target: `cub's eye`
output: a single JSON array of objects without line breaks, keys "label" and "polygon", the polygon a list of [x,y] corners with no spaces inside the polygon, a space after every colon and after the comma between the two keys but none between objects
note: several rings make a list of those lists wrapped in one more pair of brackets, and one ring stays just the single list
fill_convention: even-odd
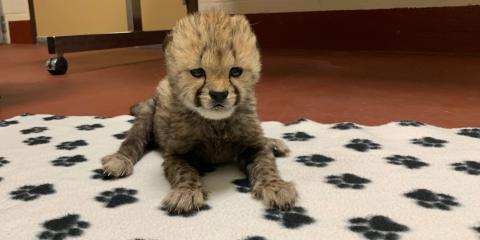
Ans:
[{"label": "cub's eye", "polygon": [[198,69],[192,69],[190,72],[192,76],[196,78],[200,78],[205,76],[205,72],[204,69],[200,68],[196,68]]},{"label": "cub's eye", "polygon": [[230,76],[233,77],[238,77],[242,74],[243,70],[243,69],[238,67],[234,67],[230,69]]}]

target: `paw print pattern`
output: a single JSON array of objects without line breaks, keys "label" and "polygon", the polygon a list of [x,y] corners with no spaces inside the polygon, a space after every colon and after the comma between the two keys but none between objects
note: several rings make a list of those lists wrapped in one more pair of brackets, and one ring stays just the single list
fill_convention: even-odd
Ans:
[{"label": "paw print pattern", "polygon": [[432,209],[436,208],[442,210],[449,210],[453,207],[461,205],[455,200],[455,198],[449,195],[441,193],[435,193],[429,190],[425,189],[417,189],[417,190],[404,194],[408,198],[415,199],[418,205],[423,207]]},{"label": "paw print pattern", "polygon": [[60,218],[54,219],[47,221],[42,224],[44,231],[39,234],[38,237],[39,239],[54,240],[61,240],[65,239],[70,236],[71,237],[77,237],[82,235],[85,229],[89,228],[90,224],[88,222],[80,220],[80,216],[77,214],[69,214]]},{"label": "paw print pattern", "polygon": [[467,129],[462,129],[456,134],[461,135],[476,138],[480,138],[480,128],[465,128]]},{"label": "paw print pattern", "polygon": [[235,185],[236,185],[236,190],[239,192],[243,193],[247,193],[251,192],[251,184],[248,178],[245,178],[241,179],[236,179],[231,182]]},{"label": "paw print pattern", "polygon": [[381,149],[381,145],[372,141],[368,139],[352,139],[350,143],[345,145],[346,148],[348,148],[361,152],[366,152],[370,150],[374,150]]},{"label": "paw print pattern", "polygon": [[0,127],[7,127],[11,125],[18,124],[19,122],[15,120],[8,121],[6,120],[0,120]]},{"label": "paw print pattern", "polygon": [[7,164],[10,162],[3,157],[0,157],[0,167],[2,167]]},{"label": "paw print pattern", "polygon": [[56,115],[55,115],[48,117],[44,117],[43,120],[48,121],[57,120],[61,120],[67,118],[66,116]]},{"label": "paw print pattern", "polygon": [[347,173],[344,174],[338,176],[336,175],[331,175],[326,177],[326,181],[327,183],[336,185],[339,188],[364,189],[365,185],[371,182],[369,179],[363,178],[353,174]]},{"label": "paw print pattern", "polygon": [[33,145],[45,144],[50,142],[51,138],[52,137],[44,136],[39,136],[37,137],[29,138],[23,141],[25,143],[28,145],[32,146]]},{"label": "paw print pattern", "polygon": [[135,120],[135,118],[129,120],[126,122],[132,123],[133,124]]},{"label": "paw print pattern", "polygon": [[22,131],[19,131],[23,134],[40,133],[48,129],[47,127],[32,127],[32,128],[20,130]]},{"label": "paw print pattern", "polygon": [[34,114],[33,113],[25,112],[26,113],[22,113],[20,116],[24,117],[29,116],[33,116]]},{"label": "paw print pattern", "polygon": [[473,227],[473,230],[477,233],[479,238],[480,238],[480,225],[479,225],[475,227]]},{"label": "paw print pattern", "polygon": [[451,166],[453,166],[455,171],[462,171],[467,173],[471,175],[480,175],[480,162],[472,161],[463,161],[465,162],[460,162],[451,164]]},{"label": "paw print pattern", "polygon": [[108,176],[103,174],[104,169],[95,169],[91,171],[94,173],[91,177],[93,179],[97,179],[105,181],[109,181],[119,179],[112,176]]},{"label": "paw print pattern", "polygon": [[210,209],[212,208],[207,204],[205,204],[197,210],[196,210],[189,212],[184,212],[180,213],[176,212],[168,211],[167,207],[164,206],[160,207],[160,210],[165,212],[168,216],[173,217],[179,216],[182,217],[192,217],[196,215],[201,211],[211,210]]},{"label": "paw print pattern", "polygon": [[331,128],[334,129],[343,130],[356,129],[360,129],[362,128],[358,126],[353,123],[349,122],[341,122],[343,123],[338,123]]},{"label": "paw print pattern", "polygon": [[82,140],[75,140],[77,141],[62,142],[61,144],[57,145],[56,146],[57,149],[62,150],[72,150],[78,148],[76,147],[85,146],[89,144],[86,141]]},{"label": "paw print pattern", "polygon": [[46,195],[55,193],[55,191],[52,184],[42,184],[37,186],[31,185],[26,185],[18,188],[17,190],[10,192],[11,198],[17,200],[29,201],[34,200],[38,198],[42,195]]},{"label": "paw print pattern", "polygon": [[448,141],[434,138],[432,137],[422,137],[424,138],[416,139],[411,139],[411,143],[424,146],[425,147],[433,147],[437,148],[444,147],[445,144],[449,142]]},{"label": "paw print pattern", "polygon": [[77,126],[76,128],[81,131],[89,131],[94,130],[98,128],[102,128],[105,127],[101,124],[96,123],[96,124],[87,125],[89,124]]},{"label": "paw print pattern", "polygon": [[125,139],[128,133],[128,131],[126,131],[116,134],[115,134],[112,136],[118,139],[121,140]]},{"label": "paw print pattern", "polygon": [[416,127],[425,126],[425,124],[421,122],[412,120],[402,120],[398,122],[398,125],[403,126],[409,126]]},{"label": "paw print pattern", "polygon": [[87,159],[82,155],[76,155],[74,156],[63,156],[51,161],[54,166],[60,166],[69,167],[74,165],[77,163],[87,161]]},{"label": "paw print pattern", "polygon": [[104,203],[106,208],[114,208],[123,205],[127,204],[131,204],[138,201],[138,199],[133,195],[137,195],[137,190],[133,189],[120,188],[116,188],[111,191],[105,191],[101,193],[97,196],[95,198],[96,201]]},{"label": "paw print pattern", "polygon": [[412,156],[394,155],[384,158],[388,160],[388,163],[396,165],[403,165],[408,168],[411,169],[418,169],[427,166],[429,166],[429,164],[421,161],[417,158]]},{"label": "paw print pattern", "polygon": [[247,236],[247,237],[242,240],[268,240],[264,237],[260,236]]},{"label": "paw print pattern", "polygon": [[109,116],[95,116],[94,119],[108,119],[112,117]]},{"label": "paw print pattern", "polygon": [[350,219],[349,222],[350,224],[349,229],[354,232],[361,234],[367,239],[374,240],[395,240],[400,239],[401,236],[400,233],[409,231],[409,228],[403,224],[397,223],[385,216],[378,215],[368,218],[363,218],[359,217]]},{"label": "paw print pattern", "polygon": [[298,228],[302,226],[314,223],[316,221],[311,217],[306,214],[306,210],[302,207],[294,207],[289,210],[282,210],[275,208],[270,208],[265,210],[264,217],[269,220],[276,221],[283,225],[285,227],[291,229]]},{"label": "paw print pattern", "polygon": [[314,138],[314,136],[312,136],[304,132],[296,132],[294,133],[285,133],[283,134],[283,138],[289,141],[307,141],[310,139]]},{"label": "paw print pattern", "polygon": [[300,119],[299,119],[295,121],[289,123],[283,124],[286,126],[296,125],[306,121],[306,119],[302,118]]},{"label": "paw print pattern", "polygon": [[298,156],[296,161],[310,167],[326,167],[329,163],[334,161],[334,159],[323,155],[317,154],[312,154],[314,155],[302,156]]}]

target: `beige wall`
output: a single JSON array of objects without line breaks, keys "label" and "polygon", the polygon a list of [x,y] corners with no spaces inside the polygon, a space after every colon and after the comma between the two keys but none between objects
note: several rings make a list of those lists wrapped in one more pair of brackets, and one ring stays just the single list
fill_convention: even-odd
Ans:
[{"label": "beige wall", "polygon": [[141,6],[143,29],[147,31],[150,30],[161,30],[170,29],[175,23],[178,19],[187,14],[186,7],[181,0],[141,0]]},{"label": "beige wall", "polygon": [[[104,33],[119,32],[128,31],[127,9],[125,0],[34,0],[38,36],[69,35]],[[169,29],[180,18],[186,14],[186,8],[182,0],[141,0],[141,10],[144,30],[158,30]]]},{"label": "beige wall", "polygon": [[222,8],[233,13],[253,13],[276,12],[312,11],[341,10],[372,9],[404,8],[409,7],[415,8],[422,7],[460,6],[473,5],[480,5],[480,0],[199,0],[199,6],[200,10],[203,10],[211,8]]}]

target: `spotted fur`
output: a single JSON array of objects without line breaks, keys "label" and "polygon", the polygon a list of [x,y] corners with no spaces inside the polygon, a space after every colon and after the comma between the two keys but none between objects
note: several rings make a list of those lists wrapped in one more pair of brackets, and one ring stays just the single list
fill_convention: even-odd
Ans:
[{"label": "spotted fur", "polygon": [[[215,163],[234,162],[248,175],[253,188],[253,195],[270,207],[289,208],[295,204],[297,193],[292,183],[281,180],[275,161],[274,153],[281,155],[289,154],[288,147],[279,139],[265,138],[257,116],[254,88],[260,76],[261,66],[257,40],[246,18],[241,15],[228,15],[220,11],[215,10],[187,16],[178,22],[167,37],[163,46],[166,63],[167,75],[159,84],[152,98],[133,107],[131,112],[137,117],[125,140],[117,152],[102,159],[105,174],[115,176],[130,175],[133,171],[133,166],[142,156],[149,141],[153,139],[159,147],[164,158],[163,169],[172,189],[163,202],[166,208],[174,212],[187,212],[201,208],[207,197],[207,193],[202,184],[199,173],[190,163],[195,162],[206,162]],[[222,107],[215,107],[209,95],[209,91],[225,91],[229,93]],[[206,76],[196,79],[189,70],[203,68]],[[244,72],[238,77],[233,77],[229,74],[231,67],[240,67]]]}]

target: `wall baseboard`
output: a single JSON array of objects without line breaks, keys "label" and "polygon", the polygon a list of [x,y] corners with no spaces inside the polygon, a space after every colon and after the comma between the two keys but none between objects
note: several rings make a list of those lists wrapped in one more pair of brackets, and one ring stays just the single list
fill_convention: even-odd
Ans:
[{"label": "wall baseboard", "polygon": [[9,21],[8,23],[9,27],[10,43],[15,44],[31,44],[35,43],[35,39],[32,27],[32,24],[30,20],[24,20],[20,21]]},{"label": "wall baseboard", "polygon": [[257,36],[261,47],[268,48],[290,48],[340,50],[373,50],[459,52],[480,51],[480,6],[464,6],[460,7],[410,8],[372,10],[360,10],[278,13],[252,14],[246,14]]}]

